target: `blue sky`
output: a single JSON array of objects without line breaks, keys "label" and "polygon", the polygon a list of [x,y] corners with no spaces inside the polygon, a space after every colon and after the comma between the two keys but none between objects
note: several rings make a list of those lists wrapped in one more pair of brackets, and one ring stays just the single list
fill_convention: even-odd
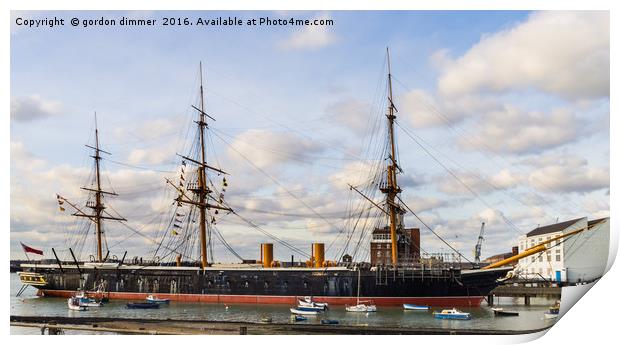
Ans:
[{"label": "blue sky", "polygon": [[[267,209],[283,213],[313,213],[345,212],[350,195],[346,183],[354,183],[370,132],[364,124],[382,120],[385,102],[385,46],[390,46],[399,125],[423,139],[429,149],[477,195],[470,193],[401,131],[397,132],[404,181],[413,181],[402,196],[427,222],[467,255],[471,255],[481,220],[488,223],[483,257],[510,250],[518,235],[542,224],[585,216],[593,218],[609,215],[609,16],[603,12],[446,11],[396,12],[177,12],[14,12],[11,17],[116,18],[123,16],[151,18],[161,21],[161,17],[217,17],[332,18],[335,26],[316,29],[285,27],[229,28],[170,27],[130,28],[17,28],[13,22],[11,38],[11,254],[20,258],[19,241],[47,249],[64,247],[66,227],[76,226],[72,218],[56,211],[55,192],[81,201],[79,187],[88,177],[90,162],[84,143],[92,143],[93,113],[97,112],[102,144],[115,161],[147,169],[136,169],[104,161],[108,177],[120,196],[111,203],[136,227],[153,237],[162,226],[151,221],[171,200],[163,178],[176,176],[155,171],[176,169],[175,152],[183,152],[184,138],[194,116],[189,104],[196,104],[198,61],[204,65],[207,110],[218,120],[211,126],[234,147],[252,158],[277,184],[251,167],[215,135],[210,155],[231,175],[230,202],[240,206],[248,217],[306,251],[312,241],[330,242],[343,224],[341,219],[285,218],[253,211]],[[223,218],[220,229],[230,244],[246,257],[258,256],[258,243],[268,239],[239,224],[227,224]],[[137,255],[147,255],[153,244],[135,235],[121,244]],[[428,251],[448,251],[424,229],[421,246]],[[111,224],[108,236],[112,243],[122,240],[126,235]],[[216,244],[216,259],[227,262],[234,259]],[[291,256],[285,248],[276,248],[276,258],[285,259]],[[409,214],[406,225],[420,226]]]}]

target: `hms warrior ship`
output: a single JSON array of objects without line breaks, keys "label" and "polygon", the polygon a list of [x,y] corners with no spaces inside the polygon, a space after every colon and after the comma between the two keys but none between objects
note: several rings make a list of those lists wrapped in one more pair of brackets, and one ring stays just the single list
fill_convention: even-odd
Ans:
[{"label": "hms warrior ship", "polygon": [[225,303],[258,303],[295,304],[301,296],[311,296],[317,302],[326,302],[336,305],[355,304],[360,297],[371,300],[377,305],[391,305],[412,304],[442,306],[477,306],[496,287],[512,268],[496,266],[481,268],[448,263],[436,264],[420,258],[419,229],[405,229],[404,216],[407,207],[400,198],[401,189],[397,179],[399,171],[394,127],[397,112],[392,94],[392,79],[388,50],[387,67],[388,96],[386,113],[388,144],[385,159],[386,164],[377,187],[384,196],[383,203],[377,203],[353,186],[349,186],[382,213],[385,224],[376,228],[371,237],[371,263],[355,263],[349,254],[337,261],[325,261],[324,243],[313,243],[310,258],[303,265],[273,261],[273,243],[260,243],[261,260],[245,260],[241,263],[225,265],[212,263],[211,236],[214,232],[215,213],[236,213],[223,199],[224,188],[217,190],[211,180],[211,175],[227,175],[224,171],[207,163],[205,132],[208,128],[207,120],[214,120],[205,110],[201,71],[200,86],[200,106],[192,106],[197,113],[196,145],[189,155],[182,156],[182,174],[188,169],[188,177],[182,175],[178,183],[166,180],[175,189],[175,214],[188,216],[177,210],[191,208],[190,222],[200,234],[191,238],[198,240],[200,260],[185,261],[179,245],[184,240],[177,240],[181,227],[175,222],[172,231],[176,242],[171,240],[160,246],[169,249],[168,257],[176,258],[176,262],[142,262],[138,260],[126,260],[127,251],[120,260],[105,253],[102,238],[104,222],[124,222],[125,218],[108,211],[103,198],[116,194],[101,189],[99,166],[103,151],[99,146],[99,134],[95,128],[94,162],[95,173],[92,188],[82,188],[92,194],[86,206],[92,211],[86,211],[62,196],[57,196],[61,207],[72,207],[75,211],[74,216],[86,218],[95,225],[96,241],[96,255],[88,262],[78,260],[70,248],[71,260],[61,261],[54,250],[55,262],[47,264],[36,263],[22,264],[20,275],[22,282],[37,288],[40,296],[68,297],[80,290],[112,299],[143,299],[152,294],[175,301]]}]

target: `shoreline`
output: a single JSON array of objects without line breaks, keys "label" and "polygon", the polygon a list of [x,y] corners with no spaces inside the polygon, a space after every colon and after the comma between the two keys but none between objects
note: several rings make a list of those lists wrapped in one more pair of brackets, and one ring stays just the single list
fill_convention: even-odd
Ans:
[{"label": "shoreline", "polygon": [[70,317],[36,316],[22,316],[10,315],[10,322],[12,327],[29,327],[52,330],[57,329],[73,330],[87,332],[107,332],[127,334],[174,334],[178,335],[201,334],[258,334],[268,335],[285,334],[294,335],[335,334],[402,335],[517,335],[535,333],[547,330],[552,326],[529,330],[458,329],[432,328],[427,327],[419,328],[409,328],[393,326],[345,325],[334,325],[290,323],[260,323],[233,321],[220,321],[173,319],[144,319],[97,317],[84,317],[74,318]]}]

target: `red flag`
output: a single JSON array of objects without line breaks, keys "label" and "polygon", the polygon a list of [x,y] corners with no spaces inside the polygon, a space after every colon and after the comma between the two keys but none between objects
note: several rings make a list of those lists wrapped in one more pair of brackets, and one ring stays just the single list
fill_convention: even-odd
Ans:
[{"label": "red flag", "polygon": [[21,245],[24,251],[25,252],[27,253],[28,252],[40,255],[43,255],[43,251],[41,250],[36,249],[28,246],[20,242]]}]

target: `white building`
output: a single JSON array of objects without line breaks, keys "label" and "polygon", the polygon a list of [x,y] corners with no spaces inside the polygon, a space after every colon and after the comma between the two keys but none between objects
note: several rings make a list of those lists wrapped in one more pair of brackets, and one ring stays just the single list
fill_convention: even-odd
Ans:
[{"label": "white building", "polygon": [[604,274],[608,259],[609,254],[610,232],[610,218],[603,218],[588,222],[588,230],[568,238],[564,244],[564,263],[566,267],[566,278],[567,282],[572,283],[589,282],[599,278]]},{"label": "white building", "polygon": [[537,228],[524,235],[519,237],[519,253],[523,251],[560,235],[579,229],[588,228],[588,229],[576,235],[547,244],[548,250],[519,260],[517,268],[521,277],[525,279],[573,283],[590,281],[601,277],[606,266],[609,247],[609,217],[588,222],[588,218],[584,217]]}]

